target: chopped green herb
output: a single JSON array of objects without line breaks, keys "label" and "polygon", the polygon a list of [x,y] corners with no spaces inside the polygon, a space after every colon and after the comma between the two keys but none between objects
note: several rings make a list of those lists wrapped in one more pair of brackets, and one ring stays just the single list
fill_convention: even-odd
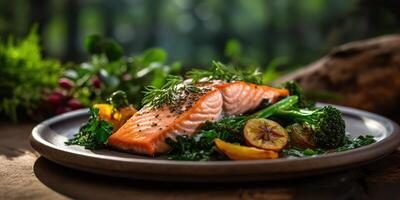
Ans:
[{"label": "chopped green herb", "polygon": [[106,121],[99,118],[99,109],[95,108],[90,108],[90,117],[87,123],[82,126],[77,134],[71,139],[64,143],[70,145],[78,145],[83,146],[88,149],[96,149],[104,147],[107,144],[108,138],[112,133],[113,128],[112,124]]}]

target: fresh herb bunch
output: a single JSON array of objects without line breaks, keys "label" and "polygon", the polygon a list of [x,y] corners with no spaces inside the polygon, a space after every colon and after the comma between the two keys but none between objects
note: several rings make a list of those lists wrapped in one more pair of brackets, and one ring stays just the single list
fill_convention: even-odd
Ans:
[{"label": "fresh herb bunch", "polygon": [[201,90],[194,85],[190,83],[184,83],[182,77],[169,75],[166,79],[166,83],[160,88],[154,86],[150,86],[146,87],[146,91],[144,93],[144,97],[142,101],[143,105],[155,108],[161,107],[165,105],[173,105],[179,102],[182,95],[192,93],[197,93]]},{"label": "fresh herb bunch", "polygon": [[222,62],[213,61],[212,64],[212,69],[211,71],[205,70],[194,69],[188,72],[187,71],[186,77],[192,79],[192,81],[196,83],[197,82],[203,79],[212,80],[222,80],[230,82],[231,81],[241,81],[258,84],[261,84],[262,80],[261,73],[257,70],[247,71],[235,69],[234,67],[220,63]]},{"label": "fresh herb bunch", "polygon": [[99,109],[95,108],[90,108],[90,117],[87,123],[82,126],[77,134],[71,139],[64,143],[70,145],[76,145],[83,146],[88,149],[97,149],[105,147],[108,141],[108,137],[112,134],[113,127],[111,123],[106,121],[99,118]]},{"label": "fresh herb bunch", "polygon": [[3,113],[15,122],[23,116],[34,116],[38,119],[38,115],[36,112],[39,108],[40,103],[43,99],[43,93],[55,87],[59,78],[63,72],[61,65],[58,61],[43,58],[41,54],[41,50],[37,33],[37,26],[33,27],[28,36],[20,41],[15,41],[11,36],[7,43],[1,43],[0,46],[0,103],[0,112]]}]

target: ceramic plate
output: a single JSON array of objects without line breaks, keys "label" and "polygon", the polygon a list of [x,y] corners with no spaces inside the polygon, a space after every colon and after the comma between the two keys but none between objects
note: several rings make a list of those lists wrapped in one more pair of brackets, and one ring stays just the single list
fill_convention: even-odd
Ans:
[{"label": "ceramic plate", "polygon": [[400,141],[400,131],[399,126],[387,118],[374,114],[346,107],[334,106],[342,111],[346,126],[347,133],[352,137],[368,134],[372,135],[379,141],[373,144],[349,151],[304,158],[289,157],[272,160],[242,161],[175,161],[136,155],[106,149],[100,150],[88,150],[78,146],[67,146],[63,143],[78,132],[80,126],[87,120],[89,115],[87,109],[78,110],[54,117],[39,124],[33,130],[30,138],[31,146],[46,158],[62,165],[81,170],[94,173],[120,177],[151,180],[168,181],[212,182],[253,181],[283,179],[312,175],[336,171],[365,164],[381,158],[395,150],[398,146]]}]

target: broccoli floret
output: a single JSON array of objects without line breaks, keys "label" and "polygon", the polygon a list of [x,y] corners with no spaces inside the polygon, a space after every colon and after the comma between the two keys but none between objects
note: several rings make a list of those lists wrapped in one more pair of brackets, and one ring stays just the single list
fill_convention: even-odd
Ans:
[{"label": "broccoli floret", "polygon": [[304,109],[282,110],[277,111],[275,114],[277,116],[288,118],[298,123],[307,123],[312,129],[314,133],[314,140],[317,147],[324,148],[336,148],[342,145],[345,137],[345,123],[341,115],[341,112],[335,108],[331,106],[325,106],[325,107],[312,110]]},{"label": "broccoli floret", "polygon": [[293,81],[289,81],[284,83],[284,88],[288,90],[289,91],[289,95],[294,95],[299,97],[297,105],[299,108],[315,108],[315,102],[308,99],[307,99],[299,85],[295,82]]}]

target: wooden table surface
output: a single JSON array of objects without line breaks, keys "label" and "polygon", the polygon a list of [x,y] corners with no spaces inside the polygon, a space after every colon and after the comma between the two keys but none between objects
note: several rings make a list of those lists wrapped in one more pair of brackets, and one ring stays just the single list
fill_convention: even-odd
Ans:
[{"label": "wooden table surface", "polygon": [[200,184],[147,182],[138,180],[130,180],[108,177],[86,173],[70,169],[53,163],[38,155],[29,145],[28,137],[34,124],[21,124],[15,125],[7,123],[0,123],[0,199],[127,199],[155,199],[159,200],[164,199],[270,199],[368,199],[400,199],[400,149],[383,159],[365,166],[337,173],[299,179],[267,182],[232,184],[227,183],[213,184]]}]

